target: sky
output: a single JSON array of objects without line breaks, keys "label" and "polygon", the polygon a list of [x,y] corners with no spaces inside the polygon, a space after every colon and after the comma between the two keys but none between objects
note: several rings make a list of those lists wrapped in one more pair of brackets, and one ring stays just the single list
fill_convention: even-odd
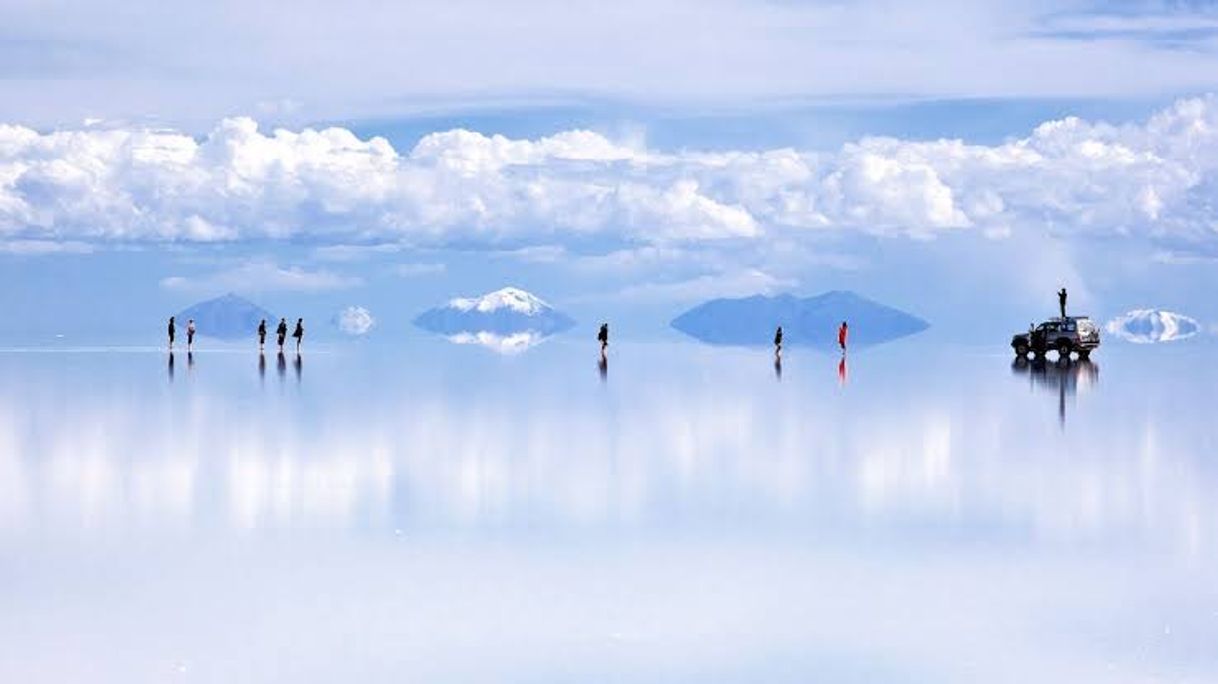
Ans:
[{"label": "sky", "polygon": [[[0,1],[0,339],[36,341],[57,335],[83,340],[160,334],[163,318],[199,300],[233,291],[283,315],[306,315],[323,334],[355,329],[385,336],[405,334],[419,311],[452,298],[515,285],[539,294],[589,328],[610,319],[627,335],[663,335],[670,318],[710,297],[849,289],[928,318],[939,336],[989,342],[1054,312],[1056,288],[1066,286],[1077,309],[1106,320],[1137,308],[1161,308],[1193,316],[1210,337],[1218,325],[1218,305],[1211,301],[1218,247],[1218,7],[1208,2],[990,2],[710,1],[320,2],[213,3],[176,7],[150,2],[71,3]],[[359,306],[359,326],[342,326],[344,309]]]}]

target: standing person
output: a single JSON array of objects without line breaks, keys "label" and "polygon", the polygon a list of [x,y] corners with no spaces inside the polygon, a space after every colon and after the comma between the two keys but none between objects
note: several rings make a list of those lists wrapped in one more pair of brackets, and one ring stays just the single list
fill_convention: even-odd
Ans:
[{"label": "standing person", "polygon": [[175,322],[175,317],[171,316],[168,321],[167,333],[168,335],[168,347],[172,350],[175,338],[176,329]]},{"label": "standing person", "polygon": [[1066,288],[1062,287],[1057,294],[1059,302],[1059,306],[1062,320],[1066,318],[1066,314],[1067,292]]},{"label": "standing person", "polygon": [[605,358],[609,336],[608,323],[603,323],[600,327],[597,338],[600,343],[601,356]]},{"label": "standing person", "polygon": [[188,322],[187,332],[188,336],[188,352],[192,351],[193,345],[193,339],[195,335],[196,329],[193,319],[189,319]]},{"label": "standing person", "polygon": [[848,334],[848,326],[846,321],[843,321],[839,327],[837,338],[840,350],[844,353],[846,351]]},{"label": "standing person", "polygon": [[781,326],[778,326],[774,337],[775,355],[780,356],[781,354],[783,338],[783,330]]},{"label": "standing person", "polygon": [[304,335],[303,322],[303,318],[298,318],[294,331],[292,335],[296,341],[296,352],[298,356],[300,353],[302,340]]},{"label": "standing person", "polygon": [[277,341],[280,355],[283,353],[283,348],[287,334],[287,328],[286,319],[282,318],[277,327]]},{"label": "standing person", "polygon": [[265,338],[267,333],[266,320],[262,319],[257,329],[257,331],[259,342],[259,351],[262,352],[264,348]]}]

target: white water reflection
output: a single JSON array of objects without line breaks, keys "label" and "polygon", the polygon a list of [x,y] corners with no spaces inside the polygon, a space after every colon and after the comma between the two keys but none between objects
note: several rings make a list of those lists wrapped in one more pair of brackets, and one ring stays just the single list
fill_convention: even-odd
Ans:
[{"label": "white water reflection", "polygon": [[[723,666],[732,680],[802,680],[825,671],[849,681],[1143,681],[1161,676],[1200,682],[1218,673],[1218,656],[1205,648],[1218,626],[1218,590],[1200,580],[1217,569],[1218,473],[1207,455],[1216,438],[1206,403],[1217,372],[1195,355],[1108,355],[1091,365],[1012,366],[1007,357],[896,348],[851,357],[849,385],[839,384],[837,357],[789,352],[777,383],[767,353],[682,346],[615,346],[612,372],[599,380],[594,350],[559,344],[519,358],[482,355],[440,344],[399,351],[368,348],[309,357],[295,377],[261,378],[254,358],[200,354],[196,369],[167,383],[160,354],[0,355],[0,551],[16,583],[0,593],[14,609],[0,619],[0,639],[25,645],[22,656],[0,664],[7,681],[72,679],[69,666],[53,659],[51,646],[86,625],[103,635],[68,639],[99,659],[98,681],[160,681],[160,673],[116,646],[152,640],[157,659],[189,662],[206,679],[366,679],[588,680],[608,671],[625,680],[702,680]],[[162,590],[126,581],[132,567],[185,582],[211,605],[273,605],[277,611],[237,625],[247,641],[211,645],[227,620],[200,605],[188,610],[195,622],[154,638]],[[92,577],[100,569],[136,600],[119,625]],[[256,665],[260,648],[283,648],[310,666],[273,672]],[[305,599],[318,591],[360,607],[348,623]],[[338,624],[363,635],[361,651],[331,645]],[[160,547],[207,549],[188,567]],[[67,586],[80,602],[46,611],[52,596]],[[954,643],[966,635],[977,651],[963,662]],[[286,628],[304,640],[287,646],[271,635]],[[410,580],[404,585],[379,572],[387,562]],[[252,579],[232,586],[230,560]],[[395,540],[406,540],[410,562],[402,566]],[[480,650],[482,667],[460,654]]]}]

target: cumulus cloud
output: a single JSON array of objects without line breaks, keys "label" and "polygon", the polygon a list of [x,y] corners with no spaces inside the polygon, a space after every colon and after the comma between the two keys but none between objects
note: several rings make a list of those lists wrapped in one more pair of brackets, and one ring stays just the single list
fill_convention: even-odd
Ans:
[{"label": "cumulus cloud", "polygon": [[369,310],[360,306],[349,306],[335,314],[334,321],[339,330],[346,334],[354,336],[361,336],[366,334],[375,326],[375,319]]},{"label": "cumulus cloud", "polygon": [[625,246],[666,246],[727,240],[748,241],[832,231],[929,238],[948,232],[971,231],[991,239],[1006,239],[1022,230],[1051,230],[1061,235],[1131,235],[1163,241],[1175,252],[1212,249],[1218,235],[1212,209],[1218,190],[1218,96],[1182,100],[1138,124],[1117,126],[1071,118],[1043,123],[1026,137],[997,145],[970,145],[958,140],[914,141],[870,137],[826,153],[788,149],[748,152],[667,152],[620,144],[591,131],[569,131],[529,141],[454,129],[425,136],[410,150],[401,153],[381,138],[362,139],[343,128],[261,131],[252,119],[226,119],[200,140],[174,131],[128,128],[41,132],[17,126],[0,126],[0,240],[97,242],[282,240],[315,244],[320,258],[347,260],[397,250],[400,243],[508,249],[552,246],[598,239]]},{"label": "cumulus cloud", "polygon": [[168,276],[159,282],[165,289],[196,292],[231,291],[262,292],[282,291],[313,292],[354,287],[362,282],[358,279],[323,270],[309,270],[298,267],[281,267],[271,260],[252,259],[223,270],[198,276]]},{"label": "cumulus cloud", "polygon": [[1178,313],[1155,309],[1140,309],[1130,311],[1106,323],[1106,331],[1127,341],[1139,344],[1147,344],[1176,341],[1194,337],[1200,330],[1200,325],[1195,319]]}]

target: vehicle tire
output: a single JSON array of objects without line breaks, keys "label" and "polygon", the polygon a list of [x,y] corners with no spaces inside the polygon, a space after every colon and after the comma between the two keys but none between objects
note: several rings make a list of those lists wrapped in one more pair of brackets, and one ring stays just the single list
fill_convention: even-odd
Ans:
[{"label": "vehicle tire", "polygon": [[1089,360],[1090,354],[1090,350],[1084,349],[1080,349],[1078,353],[1079,359],[1084,361]]},{"label": "vehicle tire", "polygon": [[1066,340],[1059,340],[1056,347],[1059,356],[1059,360],[1067,360],[1070,358],[1071,348],[1070,342]]},{"label": "vehicle tire", "polygon": [[1015,355],[1020,358],[1026,358],[1029,351],[1028,345],[1024,344],[1017,344],[1014,348]]}]

